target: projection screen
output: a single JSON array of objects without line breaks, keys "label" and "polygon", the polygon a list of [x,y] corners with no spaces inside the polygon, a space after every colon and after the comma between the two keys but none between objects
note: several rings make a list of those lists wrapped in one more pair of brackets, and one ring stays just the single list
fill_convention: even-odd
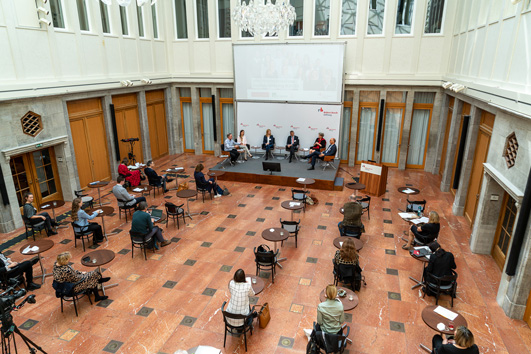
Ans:
[{"label": "projection screen", "polygon": [[300,44],[284,43],[282,44],[233,44],[234,71],[235,81],[235,97],[237,101],[260,101],[324,103],[342,103],[343,70],[345,43],[320,43]]}]

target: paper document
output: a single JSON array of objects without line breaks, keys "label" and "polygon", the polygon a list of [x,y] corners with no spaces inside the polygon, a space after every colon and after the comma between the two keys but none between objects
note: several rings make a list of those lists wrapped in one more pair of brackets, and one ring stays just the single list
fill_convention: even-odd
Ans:
[{"label": "paper document", "polygon": [[221,350],[212,347],[206,346],[198,346],[195,352],[193,353],[188,353],[191,354],[221,354]]},{"label": "paper document", "polygon": [[434,312],[442,316],[443,317],[448,319],[452,321],[458,316],[458,314],[447,309],[441,306],[437,306],[434,310]]},{"label": "paper document", "polygon": [[401,191],[404,193],[408,194],[415,193],[415,191],[409,188],[406,189]]},{"label": "paper document", "polygon": [[431,252],[430,248],[427,246],[417,246],[419,247],[414,247],[415,250],[420,250],[424,249],[430,252]]},{"label": "paper document", "polygon": [[127,165],[128,169],[137,169],[137,166],[133,165],[128,165],[128,167]]},{"label": "paper document", "polygon": [[425,217],[421,217],[423,218],[419,218],[417,219],[411,220],[412,223],[417,224],[423,223],[427,223],[429,222],[429,218]]},{"label": "paper document", "polygon": [[96,181],[89,183],[92,185],[97,184],[101,181]]},{"label": "paper document", "polygon": [[305,180],[305,178],[299,178],[295,181],[300,182],[304,182]]},{"label": "paper document", "polygon": [[341,248],[343,244],[343,242],[339,242],[340,246]]},{"label": "paper document", "polygon": [[399,216],[404,219],[410,219],[417,218],[417,215],[414,213],[398,213]]},{"label": "paper document", "polygon": [[44,205],[40,208],[46,208],[50,206],[49,204],[45,204],[47,205]]},{"label": "paper document", "polygon": [[101,209],[96,210],[97,213],[103,213],[103,210]]},{"label": "paper document", "polygon": [[140,188],[136,188],[132,190],[135,192],[140,192],[144,191],[144,190]]},{"label": "paper document", "polygon": [[35,252],[39,250],[39,248],[40,247],[36,246],[31,247],[29,246],[25,248],[22,252],[24,254],[26,254],[30,252]]},{"label": "paper document", "polygon": [[251,277],[246,277],[246,281],[247,283],[251,283]]},{"label": "paper document", "polygon": [[424,256],[424,257],[429,260],[431,255],[429,254],[427,255]]}]

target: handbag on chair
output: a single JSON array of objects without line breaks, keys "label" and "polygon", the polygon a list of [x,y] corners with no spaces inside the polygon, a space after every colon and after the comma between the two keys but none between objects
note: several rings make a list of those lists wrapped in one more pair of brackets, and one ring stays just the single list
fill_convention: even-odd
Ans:
[{"label": "handbag on chair", "polygon": [[268,303],[265,303],[261,308],[258,314],[259,326],[261,329],[266,328],[271,318],[270,314],[269,307]]}]

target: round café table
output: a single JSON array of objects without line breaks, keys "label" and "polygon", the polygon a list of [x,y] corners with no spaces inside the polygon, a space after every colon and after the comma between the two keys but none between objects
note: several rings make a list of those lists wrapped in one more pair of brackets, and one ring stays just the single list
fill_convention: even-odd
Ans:
[{"label": "round caf\u00e9 table", "polygon": [[103,236],[104,236],[106,240],[108,240],[107,236],[111,236],[116,234],[119,232],[114,232],[107,234],[106,231],[104,219],[105,216],[108,216],[114,213],[114,207],[108,206],[101,206],[103,207],[89,209],[86,211],[89,215],[93,213],[97,210],[103,211],[98,214],[98,217],[101,217],[102,225]]},{"label": "round caf\u00e9 table", "polygon": [[196,190],[186,189],[187,190],[182,190],[177,192],[177,197],[181,198],[185,198],[187,203],[187,211],[186,213],[188,217],[192,220],[193,220],[192,215],[196,215],[199,213],[190,213],[189,206],[189,199],[196,196],[197,195],[197,191]]},{"label": "round caf\u00e9 table", "polygon": [[[467,322],[465,318],[455,310],[447,309],[457,314],[457,317],[452,321],[440,315],[433,311],[440,306],[432,305],[424,308],[421,315],[423,320],[427,326],[438,332],[448,335],[453,335],[456,328],[460,326],[467,326]],[[443,323],[445,326],[445,330],[442,331],[437,328],[438,323]],[[449,330],[448,326],[450,322],[454,322],[454,330]]]},{"label": "round caf\u00e9 table", "polygon": [[183,167],[180,167],[176,168],[170,168],[165,170],[164,172],[170,173],[175,175],[175,188],[168,189],[170,190],[174,190],[178,189],[178,184],[179,186],[178,179],[178,173],[184,172],[184,168]]},{"label": "round caf\u00e9 table", "polygon": [[254,153],[252,159],[260,159],[261,157],[257,155],[257,150],[262,148],[260,147],[262,146],[251,146],[252,149],[254,149]]},{"label": "round caf\u00e9 table", "polygon": [[[127,188],[128,192],[133,193],[141,193],[142,196],[145,196],[147,192],[148,197],[153,189],[153,186],[149,185],[137,185],[139,186],[131,187]],[[141,189],[141,191],[135,191],[135,189]]]},{"label": "round caf\u00e9 table", "polygon": [[346,182],[345,187],[349,189],[354,190],[354,194],[357,199],[358,195],[358,191],[366,188],[366,186],[365,184],[353,182],[354,183],[347,183]]},{"label": "round caf\u00e9 table", "polygon": [[417,260],[421,261],[423,264],[422,280],[420,281],[416,279],[411,276],[409,276],[409,280],[410,279],[416,283],[415,285],[410,288],[414,289],[423,285],[424,281],[424,270],[428,264],[429,260],[426,256],[418,257],[414,254],[415,249],[413,248],[409,250],[409,252],[410,256]]},{"label": "round caf\u00e9 table", "polygon": [[283,201],[281,204],[282,208],[286,209],[291,211],[291,221],[294,221],[294,215],[293,215],[295,210],[299,210],[304,208],[304,203],[301,202],[296,200],[286,200],[288,201]]},{"label": "round caf\u00e9 table", "polygon": [[[346,296],[342,297],[337,296],[336,299],[340,300],[343,305],[343,307],[344,311],[348,311],[354,309],[359,303],[359,299],[355,292],[347,288],[341,287],[337,287],[338,293],[340,289],[342,289],[346,291]],[[326,289],[323,289],[320,294],[319,297],[320,302],[323,302],[327,300],[326,293]],[[349,299],[352,298],[352,300]]]},{"label": "round caf\u00e9 table", "polygon": [[[277,242],[280,242],[286,240],[289,236],[289,232],[285,230],[282,228],[267,228],[269,229],[265,229],[262,233],[262,238],[268,241],[274,242],[274,251],[276,254],[277,250]],[[276,262],[279,267],[283,268],[281,264],[278,262],[284,261],[288,258],[277,258]],[[279,255],[280,257],[280,253],[279,251]]]},{"label": "round caf\u00e9 table", "polygon": [[92,182],[87,185],[88,188],[97,188],[98,190],[98,201],[100,205],[101,206],[106,204],[110,204],[110,202],[102,203],[101,198],[101,187],[107,186],[110,183],[107,181],[99,181],[95,182]]},{"label": "round caf\u00e9 table", "polygon": [[209,346],[200,345],[189,349],[187,351],[188,354],[195,354],[199,347],[201,347],[207,350],[209,350],[209,353],[217,353],[221,354],[222,353],[221,350],[213,347]]},{"label": "round caf\u00e9 table", "polygon": [[282,156],[282,151],[285,150],[285,146],[276,146],[276,149],[278,149],[281,156],[278,156],[277,159],[280,160],[286,159],[286,156]]},{"label": "round caf\u00e9 table", "polygon": [[338,237],[333,240],[333,243],[336,248],[341,249],[342,243],[349,239],[353,240],[355,245],[356,250],[359,251],[363,248],[364,243],[359,239],[354,237],[342,236],[343,237]]},{"label": "round caf\u00e9 table", "polygon": [[[42,253],[50,249],[54,246],[54,241],[47,239],[40,239],[42,240],[37,240],[26,244],[20,248],[20,253],[24,255],[29,256],[37,255],[41,269],[42,273],[42,284],[44,284],[46,276],[52,276],[52,273],[47,273],[42,263],[42,258],[41,253]],[[38,247],[38,250],[34,251],[30,251],[26,253],[22,252],[28,247],[34,247]]]},{"label": "round caf\u00e9 table", "polygon": [[225,173],[225,171],[209,171],[207,175],[210,177],[214,177],[214,182],[217,183],[217,178],[224,175]]},{"label": "round caf\u00e9 table", "polygon": [[[104,249],[102,250],[96,250],[88,253],[83,256],[81,260],[81,264],[87,267],[97,267],[98,271],[102,274],[101,266],[110,263],[115,257],[115,253],[111,250]],[[110,288],[118,286],[118,284],[103,285],[105,283],[101,283],[102,292],[105,296],[105,288]]]},{"label": "round caf\u00e9 table", "polygon": [[300,178],[296,179],[296,182],[303,185],[304,187],[303,191],[304,190],[306,193],[307,189],[307,185],[310,185],[315,183],[315,179],[309,178]]},{"label": "round caf\u00e9 table", "polygon": [[[160,220],[154,221],[153,222],[154,224],[159,223],[160,223],[164,222],[167,218],[167,217],[166,213],[162,213],[162,214],[159,219]],[[153,216],[152,217],[153,219]]]},{"label": "round caf\u00e9 table", "polygon": [[[409,187],[400,187],[396,190],[401,193],[403,194],[412,195],[416,195],[420,193],[420,190],[415,188]],[[413,192],[408,193],[404,192],[407,190],[412,190]]]},{"label": "round caf\u00e9 table", "polygon": [[[52,210],[53,220],[56,221],[55,210],[57,208],[59,208],[65,205],[65,201],[64,200],[60,200],[56,199],[58,200],[51,200],[41,204],[39,207],[42,210],[47,210],[51,209]],[[56,231],[59,228],[67,228],[67,226],[65,225],[55,226]]]}]

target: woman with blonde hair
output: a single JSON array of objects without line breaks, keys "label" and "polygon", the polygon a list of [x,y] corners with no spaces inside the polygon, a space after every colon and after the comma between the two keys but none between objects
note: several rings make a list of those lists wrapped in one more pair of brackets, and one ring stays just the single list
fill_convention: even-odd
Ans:
[{"label": "woman with blonde hair", "polygon": [[444,338],[437,334],[433,337],[432,342],[433,347],[432,354],[479,354],[479,350],[477,345],[475,343],[474,337],[471,331],[467,327],[463,326],[456,327],[453,337],[444,335]]},{"label": "woman with blonde hair", "polygon": [[107,299],[107,296],[100,296],[97,289],[99,283],[100,284],[109,281],[110,277],[103,278],[100,272],[96,269],[90,272],[81,272],[73,269],[69,264],[71,257],[71,253],[67,251],[57,255],[57,260],[53,268],[53,277],[55,282],[62,283],[78,283],[73,290],[75,292],[79,292],[88,289],[88,293],[92,292],[94,294],[96,302]]},{"label": "woman with blonde hair", "polygon": [[274,149],[275,143],[275,139],[273,135],[272,137],[271,130],[267,129],[263,139],[262,149],[266,150],[265,160],[268,160],[268,158],[273,158],[272,154],[271,149]]},{"label": "woman with blonde hair", "polygon": [[356,249],[354,241],[349,237],[342,245],[341,249],[336,251],[335,255],[334,260],[336,264],[340,264],[355,265],[359,263],[359,255]]},{"label": "woman with blonde hair", "polygon": [[85,212],[81,207],[82,203],[82,198],[75,198],[72,203],[71,217],[74,224],[73,226],[75,231],[78,232],[93,231],[93,244],[97,245],[98,243],[103,241],[103,232],[101,226],[97,223],[90,223],[89,220],[92,220],[100,214],[96,211],[95,211],[90,215]]},{"label": "woman with blonde hair", "polygon": [[411,248],[415,238],[416,238],[423,244],[428,244],[434,241],[437,237],[439,233],[440,229],[439,216],[437,212],[431,211],[429,214],[429,219],[428,223],[421,225],[423,226],[412,225],[409,232],[407,244],[403,245],[402,248],[408,250]]},{"label": "woman with blonde hair", "polygon": [[317,324],[316,329],[330,334],[342,334],[342,327],[341,327],[345,320],[343,305],[336,297],[337,295],[337,287],[331,284],[326,287],[326,300],[318,305],[317,310]]},{"label": "woman with blonde hair", "polygon": [[247,142],[247,141],[244,130],[240,130],[240,131],[239,135],[237,139],[237,143],[239,144],[240,148],[244,150],[244,159],[247,161],[248,158],[253,156],[252,155],[249,150],[250,145]]}]

